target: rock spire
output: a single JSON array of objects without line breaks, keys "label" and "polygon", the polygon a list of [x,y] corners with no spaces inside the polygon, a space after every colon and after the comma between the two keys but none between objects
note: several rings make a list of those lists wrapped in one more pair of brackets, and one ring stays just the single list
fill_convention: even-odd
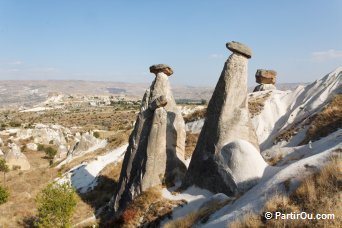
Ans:
[{"label": "rock spire", "polygon": [[168,77],[173,74],[173,70],[168,66],[164,64],[150,66],[150,72],[155,74],[155,79],[149,89],[145,93],[143,97],[141,107],[132,133],[129,139],[129,144],[124,159],[117,190],[110,203],[110,207],[116,212],[122,211],[128,203],[142,192],[149,188],[163,183],[167,185],[173,185],[184,177],[186,171],[186,167],[184,163],[185,134],[185,126],[184,121],[173,97],[169,84]]}]

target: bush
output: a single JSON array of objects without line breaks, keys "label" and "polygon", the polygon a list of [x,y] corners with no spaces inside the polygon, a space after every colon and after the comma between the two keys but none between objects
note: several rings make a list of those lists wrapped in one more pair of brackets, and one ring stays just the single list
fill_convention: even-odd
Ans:
[{"label": "bush", "polygon": [[37,195],[36,200],[38,211],[38,216],[34,226],[38,227],[71,227],[70,221],[73,213],[75,209],[78,199],[77,195],[74,189],[68,184],[61,184],[51,183]]},{"label": "bush", "polygon": [[12,121],[8,124],[12,127],[20,127],[21,125],[21,123],[17,121]]},{"label": "bush", "polygon": [[8,171],[9,173],[9,168],[4,159],[0,159],[0,172],[3,172],[4,178],[4,184],[5,186],[6,177],[7,176],[5,176]]},{"label": "bush", "polygon": [[100,136],[99,132],[94,132],[93,135],[95,138],[99,138]]},{"label": "bush", "polygon": [[53,159],[56,154],[57,154],[57,150],[49,146],[50,147],[45,148],[44,150],[46,154],[49,159]]},{"label": "bush", "polygon": [[40,144],[38,144],[37,149],[39,151],[44,151],[45,149],[44,145]]},{"label": "bush", "polygon": [[5,188],[1,186],[0,187],[0,205],[6,202],[7,202],[7,200],[9,196],[9,191]]},{"label": "bush", "polygon": [[21,168],[21,166],[19,165],[13,165],[12,168],[12,170],[16,171],[14,170],[20,170]]}]

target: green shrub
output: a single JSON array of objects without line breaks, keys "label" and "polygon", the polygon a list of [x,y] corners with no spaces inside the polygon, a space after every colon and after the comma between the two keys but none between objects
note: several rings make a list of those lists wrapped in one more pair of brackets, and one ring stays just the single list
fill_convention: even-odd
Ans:
[{"label": "green shrub", "polygon": [[71,221],[72,215],[75,209],[78,199],[77,195],[74,189],[68,184],[61,184],[51,183],[37,195],[36,200],[38,211],[37,221],[35,223],[35,227],[71,227]]},{"label": "green shrub", "polygon": [[5,188],[1,186],[0,187],[0,205],[6,202],[7,202],[7,200],[9,196],[9,191]]},{"label": "green shrub", "polygon": [[44,145],[40,144],[38,144],[37,149],[39,151],[44,151],[45,149]]},{"label": "green shrub", "polygon": [[6,173],[9,172],[9,168],[4,159],[0,159],[0,172],[3,172],[3,182],[5,186],[6,178]]},{"label": "green shrub", "polygon": [[45,148],[44,150],[46,154],[49,159],[53,159],[56,154],[57,154],[57,150],[49,146],[50,147]]},{"label": "green shrub", "polygon": [[22,152],[26,150],[27,147],[26,144],[22,146],[21,149]]},{"label": "green shrub", "polygon": [[100,136],[99,132],[94,132],[93,135],[95,138],[99,138]]},{"label": "green shrub", "polygon": [[12,127],[20,127],[21,125],[21,123],[17,121],[12,121],[8,124]]}]

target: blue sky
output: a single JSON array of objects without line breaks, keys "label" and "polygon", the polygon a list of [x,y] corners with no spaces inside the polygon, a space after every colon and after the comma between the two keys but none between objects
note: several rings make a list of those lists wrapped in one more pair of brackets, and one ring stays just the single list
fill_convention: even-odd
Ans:
[{"label": "blue sky", "polygon": [[163,1],[157,0],[134,1],[130,0],[58,0],[0,0],[0,80],[19,79],[25,80],[48,79],[66,79],[133,82],[151,82],[154,76],[147,71],[150,65],[158,63],[165,63],[172,66],[175,73],[171,78],[172,83],[199,86],[212,86],[216,84],[224,62],[231,53],[225,48],[225,43],[233,40],[243,42],[252,48],[253,56],[249,63],[249,84],[253,86],[255,70],[259,68],[272,69],[278,71],[278,82],[309,82],[320,78],[342,64],[342,0],[289,0],[285,1],[263,0],[256,1],[184,0]]}]

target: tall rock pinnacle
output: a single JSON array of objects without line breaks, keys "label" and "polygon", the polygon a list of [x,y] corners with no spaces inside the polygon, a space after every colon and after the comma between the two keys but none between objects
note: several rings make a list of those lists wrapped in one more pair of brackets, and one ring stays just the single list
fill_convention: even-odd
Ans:
[{"label": "tall rock pinnacle", "polygon": [[125,154],[117,191],[109,204],[116,212],[120,211],[126,207],[128,203],[142,192],[151,187],[164,183],[167,185],[173,185],[182,179],[186,171],[186,167],[184,163],[185,135],[185,125],[179,109],[177,107],[170,88],[168,77],[173,74],[172,68],[164,64],[150,66],[150,72],[155,74],[155,79],[149,89],[145,92],[134,129],[129,139],[129,145]]},{"label": "tall rock pinnacle", "polygon": [[[250,48],[238,42],[230,42],[226,44],[227,48],[233,52],[225,63],[220,77],[213,94],[209,102],[207,110],[207,115],[188,169],[185,179],[183,183],[183,187],[187,187],[193,184],[216,193],[220,192],[229,195],[234,195],[239,189],[239,182],[238,177],[234,175],[233,169],[229,165],[234,157],[231,153],[233,150],[228,148],[234,148],[234,151],[238,151],[242,148],[247,148],[240,145],[248,144],[248,148],[251,149],[260,156],[257,138],[249,116],[247,93],[247,72],[248,58],[251,58],[252,52]],[[235,144],[227,146],[231,143]],[[244,176],[243,178],[250,178]]]}]

